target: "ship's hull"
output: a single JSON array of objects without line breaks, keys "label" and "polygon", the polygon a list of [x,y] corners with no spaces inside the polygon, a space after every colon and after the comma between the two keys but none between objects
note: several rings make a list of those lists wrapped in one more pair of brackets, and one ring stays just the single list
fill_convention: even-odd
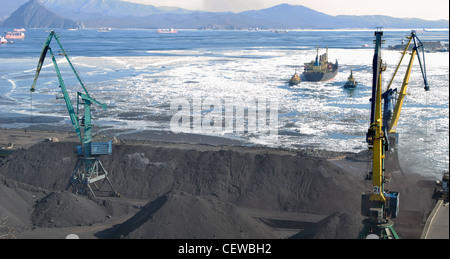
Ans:
[{"label": "ship's hull", "polygon": [[344,88],[349,89],[355,89],[357,86],[357,84],[348,83],[350,84],[346,84],[345,83]]},{"label": "ship's hull", "polygon": [[291,86],[299,84],[301,81],[300,77],[296,74],[289,80],[289,85]]},{"label": "ship's hull", "polygon": [[334,78],[338,73],[338,69],[337,68],[329,72],[304,72],[303,74],[305,81],[316,82],[328,81]]},{"label": "ship's hull", "polygon": [[295,80],[291,79],[289,82],[289,84],[290,86],[297,85],[302,81],[298,80]]}]

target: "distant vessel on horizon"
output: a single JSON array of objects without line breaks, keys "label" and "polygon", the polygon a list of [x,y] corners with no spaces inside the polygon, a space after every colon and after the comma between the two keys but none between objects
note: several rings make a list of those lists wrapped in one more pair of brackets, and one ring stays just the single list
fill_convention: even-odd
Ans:
[{"label": "distant vessel on horizon", "polygon": [[288,29],[281,30],[277,29],[273,30],[269,30],[272,32],[277,33],[288,33]]},{"label": "distant vessel on horizon", "polygon": [[178,31],[177,31],[172,28],[168,29],[159,29],[158,28],[157,33],[178,33]]},{"label": "distant vessel on horizon", "polygon": [[100,32],[107,32],[111,31],[111,28],[107,27],[100,27],[102,28],[98,28],[97,31]]},{"label": "distant vessel on horizon", "polygon": [[25,38],[25,34],[22,32],[15,31],[13,32],[5,32],[5,37],[3,38],[8,39],[23,39]]}]

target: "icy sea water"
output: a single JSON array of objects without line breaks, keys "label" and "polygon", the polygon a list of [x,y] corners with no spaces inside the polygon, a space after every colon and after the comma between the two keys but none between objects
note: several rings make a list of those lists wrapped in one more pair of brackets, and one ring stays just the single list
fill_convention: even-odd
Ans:
[{"label": "icy sea water", "polygon": [[[256,133],[248,134],[224,130],[208,134],[246,141],[250,145],[255,144],[293,148],[302,147],[311,147],[337,151],[358,152],[367,148],[365,135],[369,126],[373,47],[374,31],[290,31],[286,33],[235,31],[208,31],[182,30],[175,34],[159,34],[152,30],[114,30],[110,32],[56,30],[61,42],[92,96],[99,101],[108,105],[108,110],[94,109],[95,127],[103,129],[112,128],[133,132],[145,130],[171,130],[170,121],[176,112],[170,109],[170,103],[179,98],[190,100],[211,98],[243,108],[256,98],[278,102],[278,139],[273,139]],[[449,73],[448,52],[436,53],[426,53],[426,65],[430,91],[425,92],[419,66],[416,58],[411,77],[407,97],[404,104],[397,131],[400,135],[399,156],[403,170],[440,178],[443,170],[449,170]],[[50,32],[29,29],[24,40],[17,40],[12,44],[0,45],[0,127],[27,127],[38,123],[56,126],[71,126],[64,101],[54,97],[61,95],[58,80],[49,55],[46,60],[38,81],[36,92],[31,95],[29,91],[43,44]],[[331,81],[318,83],[304,82],[296,86],[289,86],[287,82],[296,70],[302,72],[303,64],[315,58],[317,45],[322,55],[328,47],[330,61],[339,61],[339,74]],[[56,57],[73,102],[76,107],[76,91],[82,91],[63,56]],[[388,68],[383,75],[384,87],[386,87],[400,58],[400,52],[383,49],[382,57]],[[386,30],[384,34],[385,46],[398,44],[409,34],[410,30]],[[422,41],[449,41],[448,31],[420,31],[416,33]],[[351,91],[342,88],[352,69],[358,84],[357,90]],[[407,56],[392,87],[400,88],[409,58]],[[60,53],[56,42],[51,42],[54,53]],[[362,44],[370,44],[367,49]],[[203,111],[203,117],[209,111]]]}]

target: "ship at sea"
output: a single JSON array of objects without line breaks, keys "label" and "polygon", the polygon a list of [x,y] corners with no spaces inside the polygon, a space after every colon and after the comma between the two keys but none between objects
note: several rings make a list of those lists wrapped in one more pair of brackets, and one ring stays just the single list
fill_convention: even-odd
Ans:
[{"label": "ship at sea", "polygon": [[319,49],[317,46],[317,52],[316,59],[308,63],[303,64],[305,65],[303,74],[305,81],[319,82],[323,81],[327,81],[333,79],[337,75],[338,71],[338,60],[334,64],[328,61],[328,48],[326,49],[326,53],[319,56]]}]

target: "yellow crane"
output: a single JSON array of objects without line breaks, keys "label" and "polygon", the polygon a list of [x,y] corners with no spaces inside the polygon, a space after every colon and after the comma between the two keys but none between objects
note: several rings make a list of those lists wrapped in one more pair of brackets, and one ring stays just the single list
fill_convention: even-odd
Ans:
[{"label": "yellow crane", "polygon": [[[375,31],[375,52],[373,60],[373,72],[370,126],[366,138],[369,148],[373,152],[372,177],[372,190],[362,195],[361,214],[367,218],[363,222],[363,230],[359,233],[359,238],[399,239],[399,237],[393,227],[394,223],[391,219],[396,218],[399,210],[399,192],[390,191],[385,188],[385,163],[386,153],[389,149],[388,133],[395,133],[395,131],[406,92],[415,55],[418,55],[422,73],[425,83],[425,90],[429,90],[426,78],[425,66],[422,62],[418,53],[419,48],[423,49],[423,45],[417,37],[414,31],[412,32],[408,43],[391,81],[385,92],[382,91],[382,74],[386,69],[382,62],[381,55],[381,49],[383,32],[380,30]],[[411,55],[411,59],[408,66],[394,111],[389,107],[393,94],[397,91],[390,88],[399,69],[401,63],[412,41],[414,41],[414,46]]]}]

